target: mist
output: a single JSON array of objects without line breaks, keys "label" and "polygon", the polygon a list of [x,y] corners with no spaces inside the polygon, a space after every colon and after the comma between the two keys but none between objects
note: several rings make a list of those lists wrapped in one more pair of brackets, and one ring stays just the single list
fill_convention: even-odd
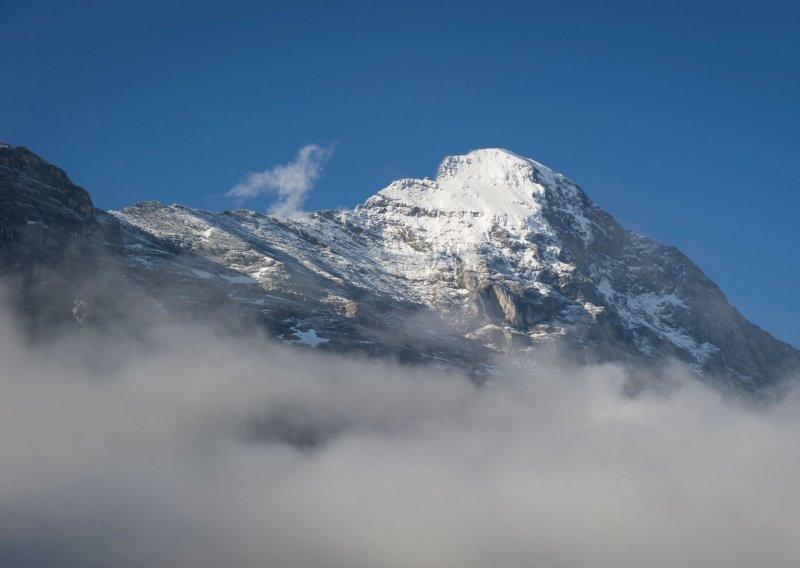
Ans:
[{"label": "mist", "polygon": [[726,399],[677,367],[661,372],[658,385],[631,396],[627,384],[648,382],[642,371],[611,365],[575,368],[567,363],[549,373],[519,373],[480,387],[456,373],[316,353],[254,338],[229,337],[199,326],[154,324],[143,339],[123,341],[83,328],[44,345],[30,346],[7,311],[0,316],[0,566],[325,567],[520,567],[795,566],[800,552],[800,493],[795,474],[800,463],[800,409],[797,392],[790,392],[778,403],[756,410]]}]

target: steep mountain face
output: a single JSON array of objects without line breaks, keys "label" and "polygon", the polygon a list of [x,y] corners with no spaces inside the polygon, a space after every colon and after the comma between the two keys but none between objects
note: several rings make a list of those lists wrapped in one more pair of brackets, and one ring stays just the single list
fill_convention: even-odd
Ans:
[{"label": "steep mountain face", "polygon": [[91,296],[96,313],[109,315],[122,299],[115,291],[125,287],[124,274],[125,259],[122,233],[114,218],[94,208],[88,193],[72,183],[63,171],[47,163],[27,149],[0,144],[0,273],[13,302],[36,334],[44,333],[51,323],[65,317],[83,319],[87,305],[79,298]]},{"label": "steep mountain face", "polygon": [[487,149],[445,159],[435,180],[398,180],[351,211],[321,211],[295,221],[246,211],[209,212],[148,202],[106,214],[93,209],[86,193],[71,185],[64,174],[21,148],[0,148],[0,226],[7,269],[14,266],[32,225],[39,223],[90,243],[88,256],[110,267],[153,311],[174,314],[234,314],[237,321],[256,323],[286,341],[328,349],[390,355],[406,360],[429,360],[484,376],[498,354],[511,361],[556,346],[583,360],[682,361],[701,376],[745,390],[757,390],[800,366],[800,353],[745,320],[727,301],[719,288],[679,251],[626,230],[592,202],[576,184],[536,162],[499,149]]}]

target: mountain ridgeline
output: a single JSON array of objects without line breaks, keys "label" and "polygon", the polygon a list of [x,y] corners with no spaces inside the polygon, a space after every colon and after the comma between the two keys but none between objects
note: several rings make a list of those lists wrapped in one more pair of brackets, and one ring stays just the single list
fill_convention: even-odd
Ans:
[{"label": "mountain ridgeline", "polygon": [[94,208],[87,192],[71,183],[66,174],[24,148],[0,145],[0,269],[13,305],[34,336],[63,325],[130,326],[157,318],[202,319],[241,329],[259,328],[279,340],[322,350],[361,353],[464,370],[478,380],[491,374],[498,357],[512,364],[534,361],[537,353],[559,350],[579,362],[621,361],[650,366],[677,359],[709,383],[740,392],[758,392],[800,369],[800,352],[747,321],[726,299],[721,290],[678,250],[624,229],[570,180],[536,162],[496,148],[445,158],[435,180],[404,179],[394,182],[352,210],[322,211],[294,220],[247,211],[210,212],[144,201],[122,210],[106,212]]}]

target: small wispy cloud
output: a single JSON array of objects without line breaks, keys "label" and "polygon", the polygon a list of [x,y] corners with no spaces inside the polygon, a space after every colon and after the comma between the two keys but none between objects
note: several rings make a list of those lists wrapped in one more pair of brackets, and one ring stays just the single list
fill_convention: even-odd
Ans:
[{"label": "small wispy cloud", "polygon": [[292,162],[280,164],[260,172],[252,172],[245,176],[238,184],[228,191],[226,195],[242,201],[273,192],[277,194],[277,200],[268,208],[271,214],[289,217],[296,217],[303,214],[303,205],[316,180],[320,177],[324,164],[333,155],[334,145],[325,145],[310,144],[301,148]]}]

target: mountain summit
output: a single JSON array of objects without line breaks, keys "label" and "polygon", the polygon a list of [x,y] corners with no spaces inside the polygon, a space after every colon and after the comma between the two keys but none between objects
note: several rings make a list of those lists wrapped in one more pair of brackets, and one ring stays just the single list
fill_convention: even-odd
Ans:
[{"label": "mountain summit", "polygon": [[541,212],[541,198],[544,194],[544,187],[540,181],[544,178],[551,179],[557,176],[540,164],[499,149],[476,150],[466,155],[449,157],[441,164],[436,181],[420,184],[418,180],[401,180],[380,191],[378,195],[407,205],[423,207],[430,210],[471,213],[478,213],[486,220],[505,218],[520,222]]},{"label": "mountain summit", "polygon": [[[464,369],[481,377],[496,357],[523,361],[540,350],[556,347],[583,361],[682,362],[703,378],[739,390],[756,391],[800,367],[800,352],[746,321],[702,271],[680,252],[625,229],[589,199],[575,183],[532,160],[498,149],[484,149],[444,159],[435,180],[399,179],[350,211],[319,211],[297,221],[248,211],[209,212],[145,201],[116,212],[94,210],[82,191],[24,148],[0,147],[0,228],[3,269],[35,281],[45,259],[60,253],[58,275],[65,283],[57,300],[48,301],[49,312],[70,318],[79,290],[88,315],[80,321],[103,325],[114,305],[108,294],[91,294],[87,283],[113,274],[115,298],[123,282],[136,293],[142,309],[179,316],[222,313],[264,328],[281,340],[328,350],[364,352]],[[73,196],[75,214],[67,214],[62,199]],[[81,277],[68,268],[80,261]]]}]

